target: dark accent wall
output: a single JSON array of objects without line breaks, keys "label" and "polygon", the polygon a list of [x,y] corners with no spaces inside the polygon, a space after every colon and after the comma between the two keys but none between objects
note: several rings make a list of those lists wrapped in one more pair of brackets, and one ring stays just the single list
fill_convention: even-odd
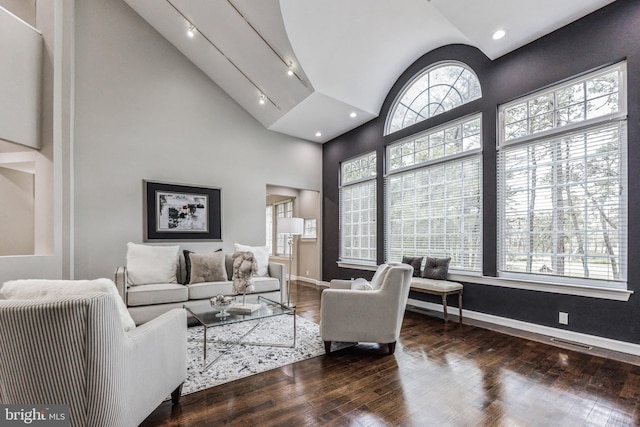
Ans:
[{"label": "dark accent wall", "polygon": [[[400,137],[433,127],[468,114],[481,112],[483,116],[483,192],[484,200],[483,275],[496,276],[497,231],[496,182],[496,134],[498,105],[540,89],[622,60],[627,60],[629,210],[628,245],[628,288],[636,292],[627,302],[623,302],[469,283],[465,283],[464,308],[474,311],[634,343],[640,343],[640,265],[640,247],[634,244],[640,240],[640,186],[640,50],[640,1],[618,0],[612,4],[498,59],[492,61],[476,48],[463,45],[449,45],[427,53],[410,66],[399,78],[390,91],[377,118],[323,145],[323,279],[358,277],[371,277],[372,273],[338,267],[339,243],[338,177],[340,164],[343,160],[375,150],[378,158],[377,199],[378,263],[384,262],[384,231],[383,168],[386,145]],[[483,98],[414,125],[391,136],[383,137],[384,123],[391,103],[407,81],[424,68],[441,60],[457,60],[467,64],[476,72],[482,86]],[[558,310],[570,313],[570,323],[567,327],[557,323]],[[411,297],[436,302],[436,298],[412,293]]]}]

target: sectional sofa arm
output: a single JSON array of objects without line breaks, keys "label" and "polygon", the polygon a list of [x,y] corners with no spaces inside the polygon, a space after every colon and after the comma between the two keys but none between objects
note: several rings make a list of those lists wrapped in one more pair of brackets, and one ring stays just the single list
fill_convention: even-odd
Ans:
[{"label": "sectional sofa arm", "polygon": [[114,277],[114,281],[116,285],[117,289],[125,304],[127,304],[127,292],[126,294],[127,286],[127,270],[125,266],[120,266],[115,270]]}]

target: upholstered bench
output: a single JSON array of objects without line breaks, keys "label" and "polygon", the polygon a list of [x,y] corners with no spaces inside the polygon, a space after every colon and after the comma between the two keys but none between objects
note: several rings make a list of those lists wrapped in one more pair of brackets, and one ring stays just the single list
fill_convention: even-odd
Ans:
[{"label": "upholstered bench", "polygon": [[446,280],[437,280],[424,278],[412,277],[410,290],[416,292],[436,295],[440,295],[442,298],[444,317],[445,322],[448,322],[447,309],[447,296],[451,294],[458,294],[459,319],[459,323],[462,323],[462,301],[463,285],[459,283]]}]

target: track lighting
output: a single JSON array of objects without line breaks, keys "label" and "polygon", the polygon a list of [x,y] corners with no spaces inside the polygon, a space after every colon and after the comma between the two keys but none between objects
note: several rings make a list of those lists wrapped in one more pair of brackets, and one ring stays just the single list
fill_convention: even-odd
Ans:
[{"label": "track lighting", "polygon": [[194,26],[193,25],[189,25],[187,32],[187,34],[189,38],[193,38],[195,35],[196,30]]},{"label": "track lighting", "polygon": [[259,98],[259,102],[262,106],[263,105],[266,103],[266,96],[262,93],[260,93]]},{"label": "track lighting", "polygon": [[293,62],[291,61],[289,61],[287,74],[290,76],[293,76],[294,73],[293,68]]}]

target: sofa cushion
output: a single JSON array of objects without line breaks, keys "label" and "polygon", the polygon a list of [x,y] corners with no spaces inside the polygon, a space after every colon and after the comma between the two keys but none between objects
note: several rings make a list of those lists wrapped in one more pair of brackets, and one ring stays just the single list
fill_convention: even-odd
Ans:
[{"label": "sofa cushion", "polygon": [[280,283],[277,278],[267,277],[253,277],[252,280],[255,288],[254,292],[259,292],[280,291]]},{"label": "sofa cushion", "polygon": [[130,285],[140,285],[164,283],[177,283],[177,279],[176,275],[178,264],[178,256],[179,246],[157,246],[136,244],[129,242],[127,245],[127,251],[126,260],[128,281]]},{"label": "sofa cushion", "polygon": [[128,288],[127,303],[130,306],[141,306],[154,304],[158,304],[187,301],[189,297],[189,292],[186,286],[178,284],[165,283],[167,284],[150,284],[143,286],[133,286]]},{"label": "sofa cushion", "polygon": [[232,289],[233,285],[233,281],[218,281],[216,282],[205,282],[190,284],[186,286],[190,300],[211,298],[219,294],[227,295],[231,295],[234,293]]},{"label": "sofa cushion", "polygon": [[414,270],[413,275],[413,277],[420,277],[421,267],[422,262],[424,257],[420,256],[403,256],[402,259],[402,263],[404,263],[412,266]]},{"label": "sofa cushion", "polygon": [[[183,250],[184,266],[184,271],[182,275],[184,279],[181,283],[185,284],[185,285],[190,283],[191,271],[191,262],[190,255],[195,252],[188,250]],[[214,252],[222,252],[222,249],[218,249]]]},{"label": "sofa cushion", "polygon": [[203,254],[191,253],[189,257],[191,262],[190,284],[206,282],[227,281],[227,276],[225,264],[225,254],[222,252],[213,252],[215,253]]},{"label": "sofa cushion", "polygon": [[130,331],[136,326],[119,294],[115,284],[110,279],[103,278],[92,280],[51,280],[39,279],[17,280],[6,282],[0,290],[3,295],[8,299],[48,299],[59,298],[82,295],[95,292],[103,292],[111,294],[116,303],[121,322],[125,331]]},{"label": "sofa cushion", "polygon": [[258,247],[239,244],[236,243],[234,246],[236,252],[252,252],[254,256],[257,263],[257,269],[256,276],[268,276],[269,252],[269,246],[260,246]]}]

